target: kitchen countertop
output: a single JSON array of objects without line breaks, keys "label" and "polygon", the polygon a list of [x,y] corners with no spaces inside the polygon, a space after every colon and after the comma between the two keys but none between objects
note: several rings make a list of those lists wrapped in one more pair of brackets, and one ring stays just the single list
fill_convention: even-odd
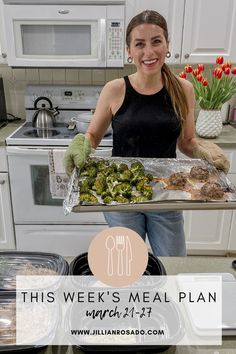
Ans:
[{"label": "kitchen countertop", "polygon": [[5,141],[8,136],[10,135],[25,122],[25,120],[21,120],[19,121],[9,122],[7,125],[1,128],[0,129],[0,146],[2,146],[6,145]]},{"label": "kitchen countertop", "polygon": [[[166,269],[168,275],[174,275],[179,273],[188,272],[224,272],[233,274],[236,279],[236,271],[232,267],[232,260],[236,259],[236,255],[233,257],[211,256],[198,256],[176,257],[159,257]],[[163,353],[168,354],[236,354],[236,336],[230,336],[226,337],[223,337],[221,346],[173,346]],[[42,354],[82,354],[83,352],[78,348],[70,346],[49,346],[39,352]],[[71,257],[65,258],[70,262],[73,258]]]},{"label": "kitchen countertop", "polygon": [[[230,125],[224,125],[221,133],[218,138],[210,139],[209,140],[217,144],[226,146],[229,145],[236,146],[236,128],[234,128]],[[21,125],[26,121],[22,120],[21,121],[17,121],[8,123],[6,126],[0,129],[0,146],[2,145],[6,145],[5,143],[5,139],[11,134]]]}]

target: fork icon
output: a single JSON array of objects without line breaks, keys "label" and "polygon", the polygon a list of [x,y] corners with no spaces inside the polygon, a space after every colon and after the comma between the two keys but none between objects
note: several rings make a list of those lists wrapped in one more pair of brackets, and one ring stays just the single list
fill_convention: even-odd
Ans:
[{"label": "fork icon", "polygon": [[123,236],[116,236],[116,248],[118,255],[117,272],[118,276],[122,276],[123,274],[124,265],[123,264],[123,252],[125,248],[125,237]]}]

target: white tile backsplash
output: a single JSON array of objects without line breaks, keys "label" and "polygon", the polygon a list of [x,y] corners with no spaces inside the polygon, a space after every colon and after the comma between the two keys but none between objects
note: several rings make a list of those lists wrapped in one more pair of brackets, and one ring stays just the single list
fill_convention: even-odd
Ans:
[{"label": "white tile backsplash", "polygon": [[80,69],[79,72],[79,80],[78,84],[84,85],[83,84],[91,85],[92,83],[92,70],[90,69]]},{"label": "white tile backsplash", "polygon": [[24,81],[26,78],[26,69],[18,68],[14,68],[13,70],[12,68],[13,78],[16,81]]},{"label": "white tile backsplash", "polygon": [[103,69],[92,69],[92,84],[95,85],[104,85],[105,81],[105,70]]},{"label": "white tile backsplash", "polygon": [[66,69],[65,72],[66,79],[65,82],[71,84],[69,83],[78,84],[79,78],[79,70],[77,69]]},{"label": "white tile backsplash", "polygon": [[66,79],[66,76],[65,69],[52,69],[52,75],[53,83],[58,84],[60,83],[61,84],[65,83]]},{"label": "white tile backsplash", "polygon": [[[16,68],[12,68],[2,64],[0,67],[0,75],[3,77],[7,108],[7,112],[11,113],[17,116],[23,117],[25,116],[24,103],[24,92],[27,84],[55,84],[88,85],[103,85],[107,82],[116,78],[122,77],[126,75],[129,75],[135,72],[135,65],[125,65],[124,68],[93,69],[85,68]],[[183,65],[170,66],[174,73],[177,74],[185,69]],[[231,101],[231,106],[236,105],[236,94]],[[212,65],[206,66],[206,71],[212,69]],[[198,111],[196,106],[196,116]]]},{"label": "white tile backsplash", "polygon": [[40,84],[43,83],[52,83],[53,81],[53,69],[47,68],[49,69],[41,69],[40,67],[39,72],[39,76]]},{"label": "white tile backsplash", "polygon": [[29,68],[27,69],[26,70],[26,76],[25,80],[30,83],[37,84],[39,83],[39,69],[37,68]]}]

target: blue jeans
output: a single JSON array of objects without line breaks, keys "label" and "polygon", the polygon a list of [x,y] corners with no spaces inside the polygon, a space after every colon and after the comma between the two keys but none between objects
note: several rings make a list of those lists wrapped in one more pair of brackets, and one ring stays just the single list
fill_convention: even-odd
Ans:
[{"label": "blue jeans", "polygon": [[147,234],[152,251],[155,256],[186,256],[186,250],[183,215],[182,211],[154,211],[152,212],[105,212],[104,215],[109,227],[121,226],[129,228],[136,232],[145,240]]}]

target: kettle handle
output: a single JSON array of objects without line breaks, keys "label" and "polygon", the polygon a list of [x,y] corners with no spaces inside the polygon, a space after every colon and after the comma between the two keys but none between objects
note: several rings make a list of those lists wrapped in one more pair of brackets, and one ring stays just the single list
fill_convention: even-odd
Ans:
[{"label": "kettle handle", "polygon": [[49,98],[42,96],[41,96],[37,98],[34,103],[34,109],[38,109],[37,104],[40,100],[45,100],[49,103],[50,107],[51,110],[53,108],[51,100]]}]

